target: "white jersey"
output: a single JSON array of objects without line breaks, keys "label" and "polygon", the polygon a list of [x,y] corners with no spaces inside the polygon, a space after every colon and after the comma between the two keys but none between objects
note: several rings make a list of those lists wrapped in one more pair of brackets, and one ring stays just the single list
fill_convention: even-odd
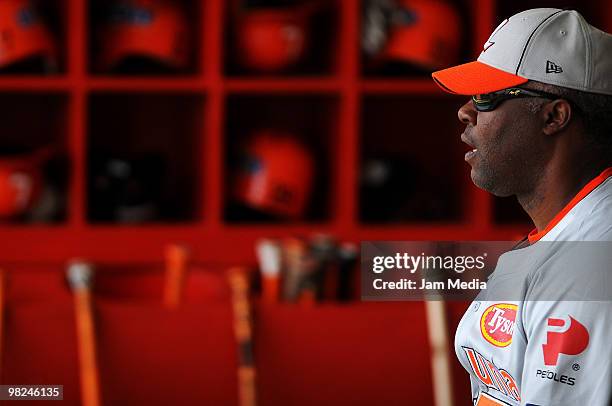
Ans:
[{"label": "white jersey", "polygon": [[[495,270],[489,279],[486,291],[482,291],[470,306],[458,326],[455,339],[455,350],[460,362],[470,375],[474,405],[536,405],[541,406],[564,405],[604,406],[612,405],[612,291],[608,291],[612,282],[612,266],[610,249],[604,258],[593,258],[580,262],[581,258],[562,246],[567,241],[612,241],[612,167],[608,169],[586,186],[541,233],[530,233],[528,246],[508,252],[500,257]],[[510,285],[518,295],[509,300],[504,300],[495,293]]]}]

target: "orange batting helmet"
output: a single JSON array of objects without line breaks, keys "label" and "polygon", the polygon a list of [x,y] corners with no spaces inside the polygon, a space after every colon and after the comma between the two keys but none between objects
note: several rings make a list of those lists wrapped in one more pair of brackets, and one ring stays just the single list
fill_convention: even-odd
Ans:
[{"label": "orange batting helmet", "polygon": [[41,192],[41,188],[42,176],[38,167],[32,164],[30,160],[22,158],[5,158],[0,160],[0,219],[4,219],[13,218],[22,214],[28,210],[38,198]]},{"label": "orange batting helmet", "polygon": [[109,69],[113,67],[125,58],[131,56],[140,56],[153,59],[175,68],[180,69],[185,68],[188,63],[189,36],[187,30],[188,25],[185,15],[175,2],[167,0],[116,0],[112,7],[109,20],[102,29],[101,36],[101,55],[98,62],[101,69]]},{"label": "orange batting helmet", "polygon": [[365,17],[366,24],[364,31],[364,49],[369,54],[384,61],[398,61],[408,63],[428,69],[437,69],[456,62],[459,56],[461,40],[461,21],[455,9],[444,0],[381,0],[377,2],[371,0],[369,12]]},{"label": "orange batting helmet", "polygon": [[54,63],[56,58],[56,51],[54,42],[49,32],[39,17],[31,1],[27,0],[2,0],[0,4],[0,67],[4,67],[31,57],[40,56],[46,58],[49,62]]},{"label": "orange batting helmet", "polygon": [[301,218],[305,213],[312,187],[314,171],[314,163],[310,151],[291,134],[270,130],[262,130],[254,133],[247,144],[244,153],[244,160],[239,170],[234,189],[234,197],[241,202],[253,208],[282,217],[291,218]]},{"label": "orange batting helmet", "polygon": [[247,12],[239,18],[237,37],[238,56],[241,62],[245,67],[259,71],[270,72],[283,70],[297,63],[303,58],[308,45],[309,37],[307,16],[298,9],[260,9]]}]

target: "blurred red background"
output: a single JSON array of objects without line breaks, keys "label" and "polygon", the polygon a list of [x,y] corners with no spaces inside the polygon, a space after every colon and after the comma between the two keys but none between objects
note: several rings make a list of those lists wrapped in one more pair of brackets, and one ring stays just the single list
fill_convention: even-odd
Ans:
[{"label": "blurred red background", "polygon": [[[393,1],[196,0],[113,2],[98,0],[48,0],[35,2],[37,18],[23,12],[26,2],[0,0],[14,5],[22,28],[39,22],[54,45],[48,48],[30,37],[0,44],[7,49],[40,45],[28,57],[0,63],[0,178],[25,163],[39,171],[38,187],[28,192],[32,202],[0,221],[0,269],[4,270],[0,384],[64,384],[64,404],[82,404],[78,342],[73,296],[64,277],[68,262],[78,257],[96,266],[96,277],[91,300],[101,402],[108,405],[204,404],[238,405],[238,362],[231,296],[224,272],[237,265],[248,271],[255,285],[252,298],[253,352],[259,405],[310,405],[435,404],[430,341],[424,303],[363,303],[359,300],[357,264],[346,270],[343,300],[271,302],[262,299],[256,244],[263,238],[281,241],[323,233],[349,245],[369,240],[514,240],[530,229],[528,220],[513,199],[496,199],[472,186],[464,160],[456,111],[465,100],[442,93],[428,77],[435,65],[395,57],[364,50],[365,29],[390,30],[385,24],[366,27],[366,19]],[[612,7],[601,1],[448,0],[459,30],[455,48],[447,51],[457,63],[476,58],[490,33],[502,19],[524,9],[539,7],[570,7],[579,10],[595,27],[612,30]],[[269,177],[261,180],[272,192],[261,200],[242,191],[259,184],[252,142],[261,132],[288,135],[307,158],[298,172],[292,152],[273,152],[262,164],[278,159],[291,180],[278,190]],[[179,307],[166,307],[162,301],[167,282],[164,249],[171,243],[189,247],[189,263]],[[455,404],[471,404],[468,378],[451,353],[454,330],[467,303],[446,303]],[[0,184],[0,204],[15,198],[11,189]],[[0,10],[0,24],[10,25],[11,8]],[[405,11],[397,16],[409,25],[419,18]],[[121,24],[145,25],[147,30],[120,30]],[[303,208],[294,200],[301,192],[306,196]],[[434,53],[433,64],[450,57]],[[412,2],[400,1],[408,11]],[[265,205],[278,198],[275,208]]]}]

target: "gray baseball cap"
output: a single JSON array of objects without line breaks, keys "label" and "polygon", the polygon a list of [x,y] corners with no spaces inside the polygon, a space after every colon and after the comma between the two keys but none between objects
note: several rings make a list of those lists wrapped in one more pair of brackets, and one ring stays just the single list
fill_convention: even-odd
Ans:
[{"label": "gray baseball cap", "polygon": [[530,80],[588,92],[612,95],[612,36],[588,24],[582,15],[574,10],[565,10],[550,8],[540,8],[523,11],[503,21],[494,31],[484,45],[482,52],[476,61],[434,72],[432,76],[436,83],[444,90],[451,93],[469,95],[489,93],[522,84]]}]

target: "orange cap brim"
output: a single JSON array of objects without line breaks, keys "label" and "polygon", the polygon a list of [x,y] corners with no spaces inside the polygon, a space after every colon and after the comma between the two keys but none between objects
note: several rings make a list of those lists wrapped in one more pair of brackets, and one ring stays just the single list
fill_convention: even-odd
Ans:
[{"label": "orange cap brim", "polygon": [[465,95],[473,95],[489,93],[526,83],[528,79],[512,74],[490,66],[478,61],[474,61],[431,73],[434,80],[444,91],[451,93]]}]

